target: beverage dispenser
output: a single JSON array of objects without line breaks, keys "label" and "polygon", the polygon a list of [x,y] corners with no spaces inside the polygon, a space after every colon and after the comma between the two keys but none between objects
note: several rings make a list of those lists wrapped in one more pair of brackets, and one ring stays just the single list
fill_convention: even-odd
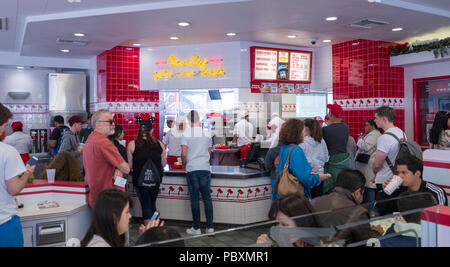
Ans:
[{"label": "beverage dispenser", "polygon": [[39,130],[37,129],[30,129],[30,134],[32,141],[32,149],[31,153],[34,154],[34,153],[38,153],[40,152],[39,141]]},{"label": "beverage dispenser", "polygon": [[48,152],[47,143],[48,134],[48,130],[46,129],[39,129],[40,152]]}]

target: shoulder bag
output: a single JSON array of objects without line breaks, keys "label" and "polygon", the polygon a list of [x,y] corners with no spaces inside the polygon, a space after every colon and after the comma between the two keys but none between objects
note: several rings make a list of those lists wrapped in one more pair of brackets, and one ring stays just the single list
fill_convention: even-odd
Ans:
[{"label": "shoulder bag", "polygon": [[286,162],[282,171],[278,177],[274,185],[275,192],[280,196],[289,194],[293,193],[297,193],[303,195],[304,195],[304,187],[300,182],[296,176],[289,172],[290,155],[294,147],[295,146],[292,146],[289,152]]}]

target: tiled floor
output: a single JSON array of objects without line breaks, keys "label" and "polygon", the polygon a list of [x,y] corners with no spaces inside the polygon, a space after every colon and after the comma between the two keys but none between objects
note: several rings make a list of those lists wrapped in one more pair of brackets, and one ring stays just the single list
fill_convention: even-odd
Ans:
[{"label": "tiled floor", "polygon": [[[259,226],[248,229],[230,231],[222,233],[220,231],[226,230],[228,229],[242,227],[239,225],[235,225],[215,224],[214,228],[217,233],[213,236],[207,236],[191,238],[184,240],[186,247],[239,247],[254,246],[259,235],[269,232],[270,225]],[[182,237],[191,237],[186,233],[186,229],[192,226],[191,222],[170,220],[165,220],[165,225],[176,228]],[[138,230],[140,223],[133,221],[130,225],[130,246],[133,246],[137,240],[139,236]],[[202,233],[204,233],[205,225],[201,225]]]}]

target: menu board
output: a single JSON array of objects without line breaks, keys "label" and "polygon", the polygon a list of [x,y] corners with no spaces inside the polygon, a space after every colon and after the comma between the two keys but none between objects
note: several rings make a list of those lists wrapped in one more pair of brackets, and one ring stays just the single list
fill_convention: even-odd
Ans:
[{"label": "menu board", "polygon": [[311,72],[312,52],[308,51],[292,50],[258,47],[252,47],[251,59],[252,67],[252,76],[251,78],[252,82],[268,81],[272,81],[284,83],[311,83]]},{"label": "menu board", "polygon": [[277,76],[277,61],[278,55],[277,51],[273,50],[255,49],[254,66],[254,79],[261,80],[276,80]]},{"label": "menu board", "polygon": [[289,79],[292,81],[309,81],[310,79],[310,70],[311,54],[307,53],[299,53],[291,52],[290,55],[290,66]]}]

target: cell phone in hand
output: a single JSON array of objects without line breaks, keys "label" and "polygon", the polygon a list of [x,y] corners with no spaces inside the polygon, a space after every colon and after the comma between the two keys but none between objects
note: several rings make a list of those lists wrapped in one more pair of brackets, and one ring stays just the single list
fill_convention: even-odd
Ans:
[{"label": "cell phone in hand", "polygon": [[152,221],[158,219],[160,214],[158,211],[155,211],[151,218],[150,217],[150,221]]},{"label": "cell phone in hand", "polygon": [[31,165],[29,166],[34,166],[38,161],[39,159],[37,157],[33,156],[26,164]]}]

